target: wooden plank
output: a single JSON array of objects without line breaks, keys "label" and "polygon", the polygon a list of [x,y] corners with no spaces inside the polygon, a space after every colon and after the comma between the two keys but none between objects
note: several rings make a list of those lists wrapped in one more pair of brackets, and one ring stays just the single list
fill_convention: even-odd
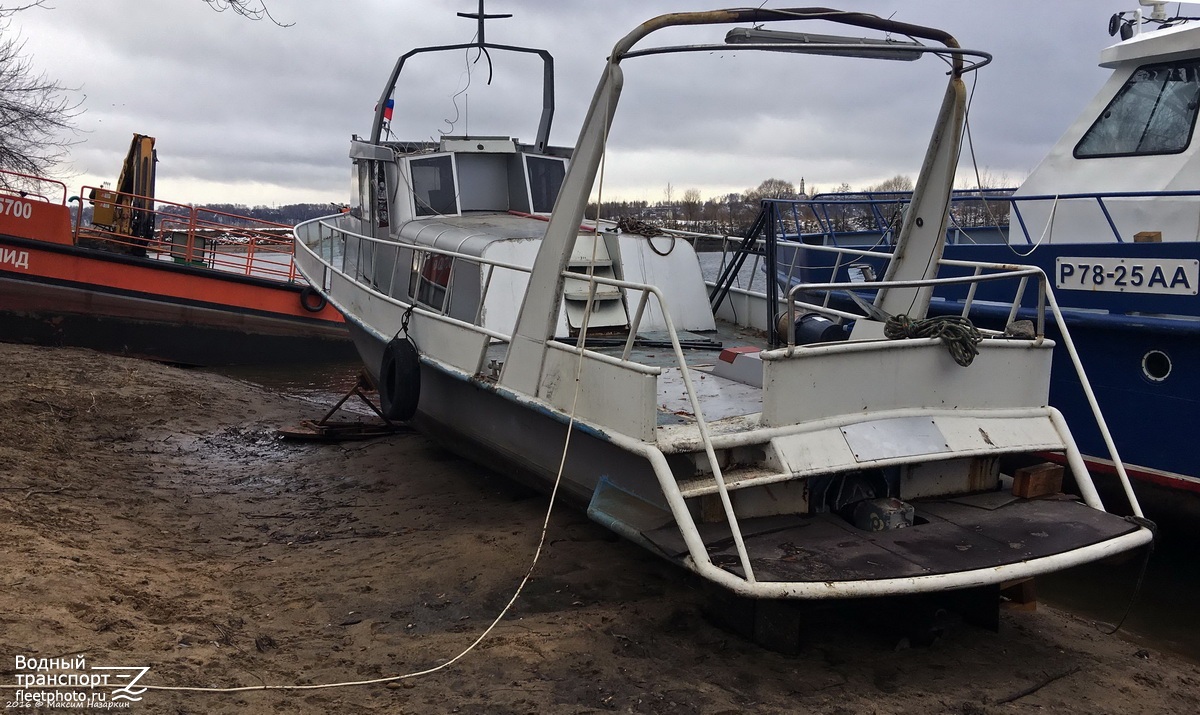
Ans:
[{"label": "wooden plank", "polygon": [[1061,492],[1064,472],[1064,468],[1060,465],[1047,462],[1042,464],[1025,467],[1016,470],[1013,476],[1012,494],[1022,498],[1031,498],[1056,494]]}]

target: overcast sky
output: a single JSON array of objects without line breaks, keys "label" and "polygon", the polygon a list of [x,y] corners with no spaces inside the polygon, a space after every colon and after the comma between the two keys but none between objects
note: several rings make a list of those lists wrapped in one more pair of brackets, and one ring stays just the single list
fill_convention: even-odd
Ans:
[{"label": "overcast sky", "polygon": [[[158,138],[158,197],[187,203],[228,202],[249,205],[349,201],[349,137],[369,134],[373,108],[396,57],[415,46],[469,42],[477,28],[454,13],[475,11],[476,0],[268,0],[269,9],[287,28],[212,11],[202,0],[53,0],[54,9],[19,12],[8,31],[20,33],[36,67],[78,91],[84,111],[66,174],[71,187],[114,180],[133,132]],[[604,196],[660,201],[669,183],[677,194],[694,187],[707,197],[749,188],[770,177],[830,189],[845,181],[858,189],[900,173],[915,177],[944,83],[944,65],[934,57],[911,63],[725,52],[627,61],[626,88],[614,125]],[[1134,0],[1006,0],[1002,2],[849,0],[836,6],[944,29],[969,48],[992,52],[996,60],[979,72],[970,117],[979,167],[1016,183],[1028,173],[1109,75],[1097,66],[1099,51],[1113,41],[1105,30],[1110,14],[1134,7]],[[516,16],[487,24],[487,41],[548,48],[556,59],[557,109],[551,143],[572,146],[610,47],[637,24],[659,13],[720,7],[719,3],[672,0],[492,0],[487,11]],[[540,106],[540,68],[527,58],[493,54],[493,82],[487,87],[487,60],[445,53],[410,63],[398,91],[394,133],[403,139],[428,139],[442,132],[513,135],[532,142]],[[680,33],[663,41],[694,41],[697,37]],[[769,8],[799,4],[768,0]]]}]

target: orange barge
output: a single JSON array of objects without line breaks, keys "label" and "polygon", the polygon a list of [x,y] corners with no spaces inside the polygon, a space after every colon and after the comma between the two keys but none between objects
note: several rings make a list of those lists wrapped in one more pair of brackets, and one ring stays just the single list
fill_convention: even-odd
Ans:
[{"label": "orange barge", "polygon": [[[181,364],[200,366],[334,359],[354,355],[342,317],[303,281],[293,266],[290,227],[102,188],[86,188],[68,201],[65,183],[0,170],[0,331],[0,341],[75,346]],[[93,222],[84,227],[84,203],[91,203]],[[105,226],[99,222],[102,215],[112,220]],[[68,203],[80,202],[73,213]]]}]

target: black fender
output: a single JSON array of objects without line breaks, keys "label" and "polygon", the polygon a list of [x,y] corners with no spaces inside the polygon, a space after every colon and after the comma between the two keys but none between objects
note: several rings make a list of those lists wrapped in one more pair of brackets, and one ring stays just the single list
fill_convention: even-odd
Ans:
[{"label": "black fender", "polygon": [[418,353],[411,340],[406,337],[395,337],[385,347],[379,375],[379,390],[381,411],[388,420],[407,421],[416,413],[420,394],[420,362]]},{"label": "black fender", "polygon": [[305,286],[300,290],[299,298],[301,306],[308,312],[317,313],[322,311],[327,306],[327,301],[324,296],[310,286]]}]

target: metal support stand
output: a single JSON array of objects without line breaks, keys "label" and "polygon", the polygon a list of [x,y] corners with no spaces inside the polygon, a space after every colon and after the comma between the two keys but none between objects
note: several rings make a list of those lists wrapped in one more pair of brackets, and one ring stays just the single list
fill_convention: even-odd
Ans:
[{"label": "metal support stand", "polygon": [[[327,441],[331,442],[369,439],[413,430],[410,426],[394,422],[388,419],[364,391],[374,389],[366,373],[360,373],[355,383],[333,406],[320,420],[303,420],[296,426],[277,430],[277,434],[286,439],[309,441]],[[358,397],[381,421],[374,423],[358,421],[338,421],[330,419],[353,396]]]}]

